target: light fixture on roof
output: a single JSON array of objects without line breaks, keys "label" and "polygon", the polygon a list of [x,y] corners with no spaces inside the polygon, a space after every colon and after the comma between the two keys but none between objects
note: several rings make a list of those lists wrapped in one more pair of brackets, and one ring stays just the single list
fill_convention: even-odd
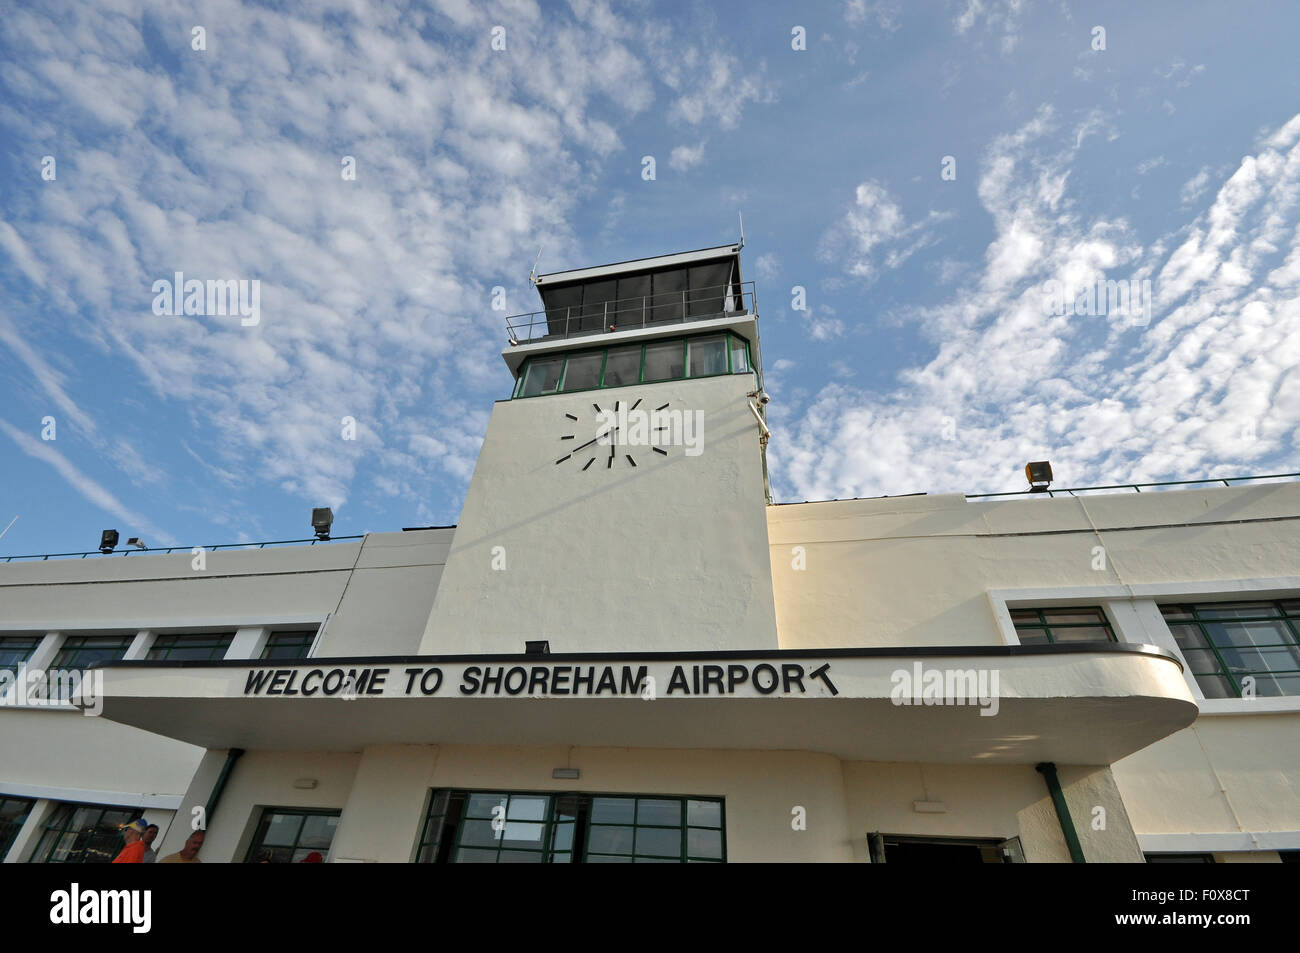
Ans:
[{"label": "light fixture on roof", "polygon": [[1053,479],[1052,469],[1050,463],[1046,461],[1028,463],[1025,468],[1025,473],[1030,486],[1030,492],[1043,492],[1047,490]]},{"label": "light fixture on roof", "polygon": [[128,538],[127,545],[133,547],[138,550],[144,550],[148,549],[147,544],[139,537]]},{"label": "light fixture on roof", "polygon": [[111,553],[115,548],[119,539],[118,531],[114,529],[102,531],[99,549],[101,553]]},{"label": "light fixture on roof", "polygon": [[328,507],[313,508],[311,521],[317,540],[329,540],[333,519],[332,509]]}]

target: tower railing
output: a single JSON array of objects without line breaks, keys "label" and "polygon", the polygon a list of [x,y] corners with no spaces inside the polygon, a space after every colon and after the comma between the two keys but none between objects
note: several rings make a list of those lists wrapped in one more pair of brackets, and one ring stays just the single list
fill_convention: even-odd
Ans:
[{"label": "tower railing", "polygon": [[662,292],[643,296],[546,309],[507,317],[507,330],[512,344],[595,335],[612,332],[687,323],[745,314],[757,314],[754,282],[733,282],[722,286]]}]

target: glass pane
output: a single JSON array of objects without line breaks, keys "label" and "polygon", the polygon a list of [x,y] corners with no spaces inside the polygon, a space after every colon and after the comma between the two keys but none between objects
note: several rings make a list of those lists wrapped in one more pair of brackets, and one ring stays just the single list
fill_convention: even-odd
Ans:
[{"label": "glass pane", "polygon": [[1013,609],[1009,610],[1012,621],[1017,623],[1024,622],[1036,625],[1042,624],[1037,610],[1029,609]]},{"label": "glass pane", "polygon": [[1252,646],[1294,643],[1285,622],[1280,621],[1274,622],[1226,623],[1206,623],[1205,628],[1214,644],[1218,646]]},{"label": "glass pane", "polygon": [[1193,674],[1219,674],[1223,670],[1213,652],[1209,650],[1184,650],[1183,654]]},{"label": "glass pane", "polygon": [[563,335],[570,331],[579,331],[582,296],[582,285],[570,285],[562,288],[545,289],[541,292],[546,313],[547,333],[553,335]]},{"label": "glass pane", "polygon": [[1196,681],[1202,692],[1207,699],[1227,698],[1234,698],[1238,695],[1226,677],[1210,675],[1196,675]]},{"label": "glass pane", "polygon": [[565,864],[572,863],[572,852],[557,852],[551,855],[551,863],[560,863]]},{"label": "glass pane", "polygon": [[687,820],[689,825],[696,826],[720,828],[722,819],[721,803],[712,801],[689,800],[687,804]]},{"label": "glass pane", "polygon": [[494,850],[489,850],[465,848],[459,848],[455,855],[455,862],[460,863],[495,863],[497,858],[497,852]]},{"label": "glass pane", "polygon": [[637,827],[636,832],[635,852],[640,855],[668,856],[679,857],[681,853],[681,828],[655,828]]},{"label": "glass pane", "polygon": [[1092,609],[1084,610],[1075,609],[1067,610],[1059,610],[1047,609],[1042,613],[1048,625],[1090,624],[1105,623],[1105,617],[1101,611]]},{"label": "glass pane", "polygon": [[683,320],[685,309],[687,274],[685,269],[672,269],[653,274],[653,308],[652,323],[679,322]]},{"label": "glass pane", "polygon": [[622,823],[631,824],[634,820],[635,798],[617,798],[597,797],[592,799],[592,821],[596,823]]},{"label": "glass pane", "polygon": [[651,315],[651,307],[652,281],[649,273],[638,275],[622,276],[618,279],[617,310],[612,322],[619,328],[642,325],[649,322]]},{"label": "glass pane", "polygon": [[632,859],[630,855],[626,856],[597,855],[592,854],[588,854],[586,860],[589,863],[631,863]]},{"label": "glass pane", "polygon": [[272,814],[261,842],[264,846],[292,846],[296,840],[302,821],[302,817],[297,815],[279,814]]},{"label": "glass pane", "polygon": [[1111,637],[1109,632],[1106,628],[1098,626],[1079,626],[1075,627],[1052,628],[1051,633],[1054,641],[1058,643],[1068,642],[1103,641],[1109,641]]},{"label": "glass pane", "polygon": [[725,336],[692,339],[688,342],[690,357],[690,377],[696,377],[727,373],[727,361],[725,347]]},{"label": "glass pane", "polygon": [[722,314],[733,262],[725,261],[691,266],[688,270],[688,278],[690,291],[688,297],[688,311],[690,316],[697,317]]},{"label": "glass pane", "polygon": [[[1255,676],[1254,694],[1258,697],[1295,696],[1300,695],[1300,673],[1295,674],[1277,675],[1259,675]],[[1243,685],[1243,694],[1246,690],[1245,685]]]},{"label": "glass pane", "polygon": [[543,853],[539,851],[503,850],[499,853],[498,863],[541,863],[545,860]]},{"label": "glass pane", "polygon": [[520,396],[534,396],[546,393],[554,393],[558,385],[563,362],[562,358],[529,359]]},{"label": "glass pane", "polygon": [[674,341],[652,344],[647,344],[645,348],[644,379],[647,382],[681,378],[683,374],[684,356],[684,345],[682,341]]},{"label": "glass pane", "polygon": [[1186,606],[1170,606],[1160,606],[1160,610],[1167,620],[1190,620],[1194,617],[1190,607]]},{"label": "glass pane", "polygon": [[539,823],[526,823],[511,821],[506,824],[503,836],[502,846],[520,848],[524,847],[533,848],[541,848],[546,825]]},{"label": "glass pane", "polygon": [[633,863],[637,863],[641,864],[648,863],[655,863],[668,864],[680,862],[680,856],[673,857],[655,856],[638,856],[633,858]]},{"label": "glass pane", "polygon": [[721,831],[688,828],[687,852],[689,856],[713,859],[720,859],[722,855],[722,839]]},{"label": "glass pane", "polygon": [[612,322],[609,312],[614,310],[617,284],[616,279],[606,279],[586,283],[583,288],[583,300],[581,329],[585,331],[603,331]]},{"label": "glass pane", "polygon": [[734,336],[730,338],[731,346],[731,369],[733,373],[738,373],[747,372],[749,369],[746,342],[742,339]]},{"label": "glass pane", "polygon": [[505,808],[507,801],[507,795],[499,793],[476,793],[469,796],[464,816],[470,817],[485,818],[504,817],[502,812],[493,813],[493,809],[498,807]]},{"label": "glass pane", "polygon": [[1028,628],[1016,627],[1016,633],[1021,644],[1048,644],[1047,630],[1043,628]]},{"label": "glass pane", "polygon": [[1270,603],[1262,602],[1253,603],[1232,603],[1196,606],[1197,613],[1200,619],[1231,619],[1269,617],[1274,618],[1280,615],[1279,609]]},{"label": "glass pane", "polygon": [[1180,648],[1208,648],[1210,644],[1200,627],[1194,624],[1170,625],[1171,632],[1174,636]]},{"label": "glass pane", "polygon": [[603,386],[610,387],[634,384],[639,382],[641,359],[641,346],[609,349],[605,368]]},{"label": "glass pane", "polygon": [[573,823],[557,824],[554,829],[553,842],[552,846],[555,851],[567,851],[572,849],[575,828]]},{"label": "glass pane", "polygon": [[646,799],[638,799],[636,821],[638,825],[681,826],[681,802],[676,800]]},{"label": "glass pane", "polygon": [[501,832],[493,828],[493,822],[488,820],[466,820],[462,825],[458,843],[471,846],[496,846],[501,836]]},{"label": "glass pane", "polygon": [[616,854],[631,854],[633,849],[633,827],[620,827],[595,825],[590,828],[588,851]]},{"label": "glass pane", "polygon": [[590,389],[599,386],[601,371],[601,367],[604,357],[603,352],[592,352],[569,357],[564,376],[563,391],[570,391]]},{"label": "glass pane", "polygon": [[1300,649],[1288,646],[1261,649],[1221,649],[1220,654],[1231,672],[1243,672],[1300,671]]},{"label": "glass pane", "polygon": [[299,841],[299,846],[325,850],[329,848],[339,821],[339,817],[314,815],[305,818]]}]

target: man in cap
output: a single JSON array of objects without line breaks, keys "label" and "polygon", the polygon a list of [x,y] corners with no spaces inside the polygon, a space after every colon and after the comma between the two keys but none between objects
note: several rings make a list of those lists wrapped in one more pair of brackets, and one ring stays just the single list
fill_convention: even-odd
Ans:
[{"label": "man in cap", "polygon": [[111,863],[142,863],[146,846],[142,838],[148,826],[143,818],[138,818],[120,827],[125,843],[125,845]]}]

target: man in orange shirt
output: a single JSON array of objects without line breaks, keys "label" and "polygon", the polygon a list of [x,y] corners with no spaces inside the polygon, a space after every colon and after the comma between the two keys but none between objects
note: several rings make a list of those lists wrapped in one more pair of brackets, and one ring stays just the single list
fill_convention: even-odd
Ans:
[{"label": "man in orange shirt", "polygon": [[148,826],[143,818],[138,818],[120,827],[126,845],[111,863],[142,863],[146,846],[142,838]]}]

